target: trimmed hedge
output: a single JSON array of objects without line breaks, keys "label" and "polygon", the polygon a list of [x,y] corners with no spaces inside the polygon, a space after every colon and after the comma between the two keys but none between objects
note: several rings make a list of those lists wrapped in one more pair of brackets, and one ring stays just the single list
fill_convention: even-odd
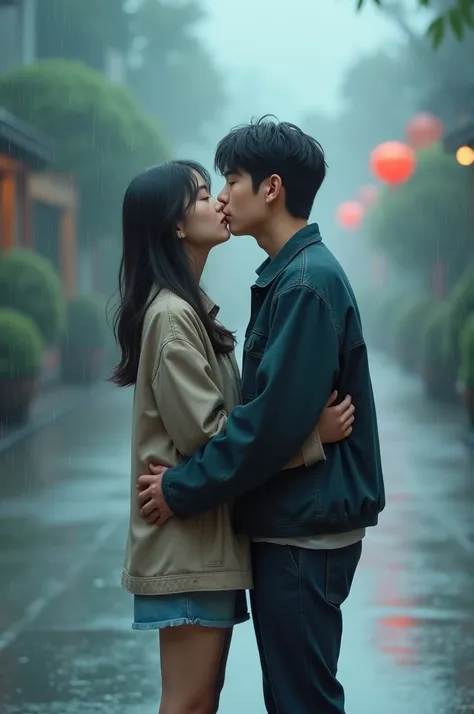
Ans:
[{"label": "trimmed hedge", "polygon": [[30,250],[20,250],[16,249],[0,254],[0,308],[9,308],[20,312],[32,319],[38,328],[46,344],[51,345],[57,342],[64,326],[65,310],[65,303],[62,292],[61,282],[51,263],[41,255]]},{"label": "trimmed hedge", "polygon": [[43,349],[43,342],[40,332],[31,318],[15,310],[7,309],[0,309],[0,380],[7,381],[32,380],[37,378],[42,367]]}]

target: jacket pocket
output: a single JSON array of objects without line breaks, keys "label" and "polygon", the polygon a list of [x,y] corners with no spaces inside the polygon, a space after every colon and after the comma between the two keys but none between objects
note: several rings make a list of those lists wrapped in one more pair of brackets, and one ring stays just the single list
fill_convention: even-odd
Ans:
[{"label": "jacket pocket", "polygon": [[204,568],[217,568],[225,566],[225,551],[227,511],[225,506],[221,506],[216,509],[204,513],[201,517],[201,566]]},{"label": "jacket pocket", "polygon": [[360,559],[362,551],[362,540],[353,545],[326,551],[326,583],[325,592],[326,600],[331,603],[337,605],[342,605],[349,595],[356,569]]}]

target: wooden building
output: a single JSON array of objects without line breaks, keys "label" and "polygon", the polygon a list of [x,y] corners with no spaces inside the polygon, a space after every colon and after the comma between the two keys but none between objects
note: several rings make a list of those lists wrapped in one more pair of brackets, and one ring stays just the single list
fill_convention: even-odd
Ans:
[{"label": "wooden building", "polygon": [[0,108],[0,251],[17,247],[32,248],[51,260],[60,275],[66,296],[71,298],[76,292],[76,218],[78,202],[77,192],[73,176],[57,174],[51,171],[54,160],[54,143],[34,128]]}]

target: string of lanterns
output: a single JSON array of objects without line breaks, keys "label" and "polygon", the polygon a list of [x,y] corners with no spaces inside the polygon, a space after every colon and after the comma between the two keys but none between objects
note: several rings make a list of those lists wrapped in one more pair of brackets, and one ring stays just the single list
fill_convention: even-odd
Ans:
[{"label": "string of lanterns", "polygon": [[[384,142],[375,147],[369,156],[369,165],[372,173],[378,180],[387,185],[392,186],[400,185],[408,181],[415,173],[417,164],[416,150],[428,148],[441,139],[444,133],[443,123],[434,115],[424,112],[412,118],[405,128],[406,143],[399,141],[390,141]],[[341,203],[336,211],[336,221],[342,228],[353,231],[358,229],[362,223],[366,213],[376,204],[379,190],[376,185],[367,185],[360,190],[357,199]],[[457,157],[459,162],[464,165],[474,164],[474,151],[468,147],[462,147],[465,151],[458,150],[461,155]]]}]

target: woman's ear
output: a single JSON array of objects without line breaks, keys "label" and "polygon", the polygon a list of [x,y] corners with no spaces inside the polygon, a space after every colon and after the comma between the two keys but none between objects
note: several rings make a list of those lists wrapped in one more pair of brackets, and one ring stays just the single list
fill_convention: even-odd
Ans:
[{"label": "woman's ear", "polygon": [[181,224],[177,224],[176,232],[177,238],[182,239],[183,239],[186,237],[184,231]]}]

